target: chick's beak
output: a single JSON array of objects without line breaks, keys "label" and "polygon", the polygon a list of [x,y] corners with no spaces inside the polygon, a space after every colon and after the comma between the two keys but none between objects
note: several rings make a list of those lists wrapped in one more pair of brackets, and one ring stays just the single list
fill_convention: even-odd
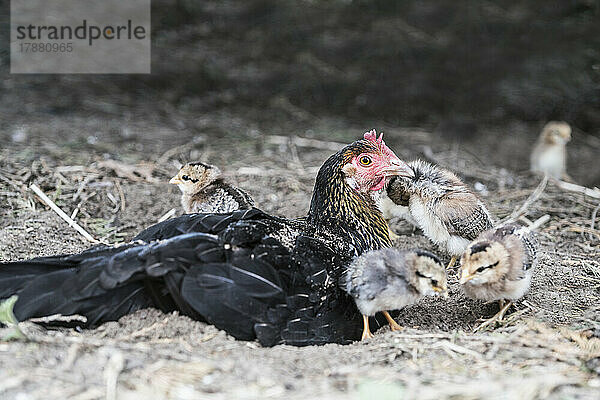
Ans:
[{"label": "chick's beak", "polygon": [[463,270],[461,276],[459,283],[462,284],[463,284],[469,281],[474,278],[474,275],[470,274],[467,270]]},{"label": "chick's beak", "polygon": [[180,184],[183,182],[177,177],[179,176],[174,176],[174,177],[170,179],[169,183],[172,184]]},{"label": "chick's beak", "polygon": [[407,177],[411,178],[414,177],[414,173],[412,169],[404,162],[397,158],[390,160],[390,165],[384,168],[383,172],[386,177],[395,176]]},{"label": "chick's beak", "polygon": [[449,297],[448,292],[446,287],[434,286],[433,288],[434,292],[435,292],[441,295],[446,299]]}]

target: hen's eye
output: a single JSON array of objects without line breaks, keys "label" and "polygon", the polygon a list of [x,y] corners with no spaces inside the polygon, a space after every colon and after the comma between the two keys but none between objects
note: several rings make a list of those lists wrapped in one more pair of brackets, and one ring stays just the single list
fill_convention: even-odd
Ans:
[{"label": "hen's eye", "polygon": [[187,175],[183,175],[182,178],[185,182],[186,181],[190,180],[190,177]]},{"label": "hen's eye", "polygon": [[372,164],[372,161],[370,157],[368,156],[363,156],[361,157],[360,157],[359,161],[362,166],[368,166]]}]

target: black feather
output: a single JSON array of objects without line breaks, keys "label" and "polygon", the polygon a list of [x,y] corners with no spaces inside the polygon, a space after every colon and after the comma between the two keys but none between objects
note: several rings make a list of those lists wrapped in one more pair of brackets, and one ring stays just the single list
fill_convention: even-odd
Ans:
[{"label": "black feather", "polygon": [[165,311],[177,310],[196,319],[204,319],[239,339],[256,340],[266,346],[284,343],[299,345],[352,342],[360,337],[361,319],[352,298],[338,288],[337,282],[352,258],[363,251],[388,246],[390,242],[384,220],[371,198],[349,189],[339,170],[350,157],[366,151],[378,151],[377,145],[365,140],[351,144],[331,157],[319,171],[309,217],[296,220],[288,220],[269,215],[256,208],[240,210],[227,214],[189,214],[154,225],[143,231],[129,244],[117,247],[97,246],[76,255],[49,257],[14,263],[0,264],[0,298],[19,295],[14,312],[20,320],[52,314],[80,314],[88,318],[87,326],[93,326],[145,307],[158,307]]}]

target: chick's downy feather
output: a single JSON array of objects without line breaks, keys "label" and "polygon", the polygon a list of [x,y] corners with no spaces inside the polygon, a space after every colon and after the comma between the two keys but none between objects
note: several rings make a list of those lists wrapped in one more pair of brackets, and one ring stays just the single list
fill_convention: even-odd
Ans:
[{"label": "chick's downy feather", "polygon": [[423,231],[426,236],[453,256],[460,256],[470,241],[477,237],[481,232],[493,226],[492,218],[484,203],[453,173],[420,160],[407,163],[414,172],[414,177],[393,177],[387,189],[387,195],[393,201],[399,203],[399,207],[405,207],[408,203],[408,210],[414,221]]},{"label": "chick's downy feather", "polygon": [[254,207],[254,202],[250,195],[243,190],[227,182],[223,177],[219,168],[213,165],[197,162],[185,164],[171,180],[170,183],[177,184],[182,192],[181,203],[185,213],[226,213],[235,211],[239,209],[248,209]]},{"label": "chick's downy feather", "polygon": [[487,301],[501,300],[505,299],[516,300],[524,296],[528,290],[535,267],[537,263],[536,242],[532,232],[526,228],[513,224],[506,224],[484,232],[468,247],[461,259],[461,283],[466,294],[470,297]]}]

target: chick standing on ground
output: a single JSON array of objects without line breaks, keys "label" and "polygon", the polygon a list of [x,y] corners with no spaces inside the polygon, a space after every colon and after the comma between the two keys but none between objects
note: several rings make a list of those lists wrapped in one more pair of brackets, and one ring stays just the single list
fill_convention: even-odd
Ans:
[{"label": "chick standing on ground", "polygon": [[397,310],[414,303],[425,295],[434,295],[439,293],[447,295],[446,275],[444,267],[436,256],[429,252],[422,250],[403,251],[398,249],[386,248],[365,253],[354,260],[348,268],[342,282],[342,288],[353,297],[357,306],[363,317],[363,330],[362,339],[373,337],[369,327],[368,318],[381,311],[389,323],[393,331],[402,329],[393,319],[387,310]]},{"label": "chick standing on ground", "polygon": [[182,192],[182,196],[181,203],[185,213],[227,213],[242,209],[252,208],[255,205],[253,199],[244,191],[224,181],[219,168],[215,166],[206,164],[199,162],[185,164],[179,171],[177,175],[170,180],[170,184],[177,184]]},{"label": "chick standing on ground", "polygon": [[544,127],[539,137],[531,154],[530,163],[530,168],[532,172],[546,174],[556,179],[563,179],[570,180],[566,170],[566,161],[567,157],[566,148],[567,143],[571,140],[571,128],[568,123],[552,121],[547,123]]},{"label": "chick standing on ground", "polygon": [[474,241],[470,244],[461,259],[461,274],[460,283],[466,295],[472,298],[487,301],[499,301],[500,310],[496,315],[479,326],[476,330],[482,329],[496,321],[501,321],[512,302],[524,296],[528,291],[535,266],[537,262],[535,241],[532,234],[528,228],[513,224],[506,224],[484,232]]},{"label": "chick standing on ground", "polygon": [[414,177],[394,177],[390,182],[387,188],[387,196],[391,202],[384,203],[382,207],[388,215],[394,210],[399,213],[408,211],[414,222],[430,240],[448,252],[452,257],[448,269],[453,266],[457,258],[461,256],[470,242],[482,232],[493,227],[492,218],[484,203],[453,173],[423,161],[417,160],[407,164],[413,171]]}]

